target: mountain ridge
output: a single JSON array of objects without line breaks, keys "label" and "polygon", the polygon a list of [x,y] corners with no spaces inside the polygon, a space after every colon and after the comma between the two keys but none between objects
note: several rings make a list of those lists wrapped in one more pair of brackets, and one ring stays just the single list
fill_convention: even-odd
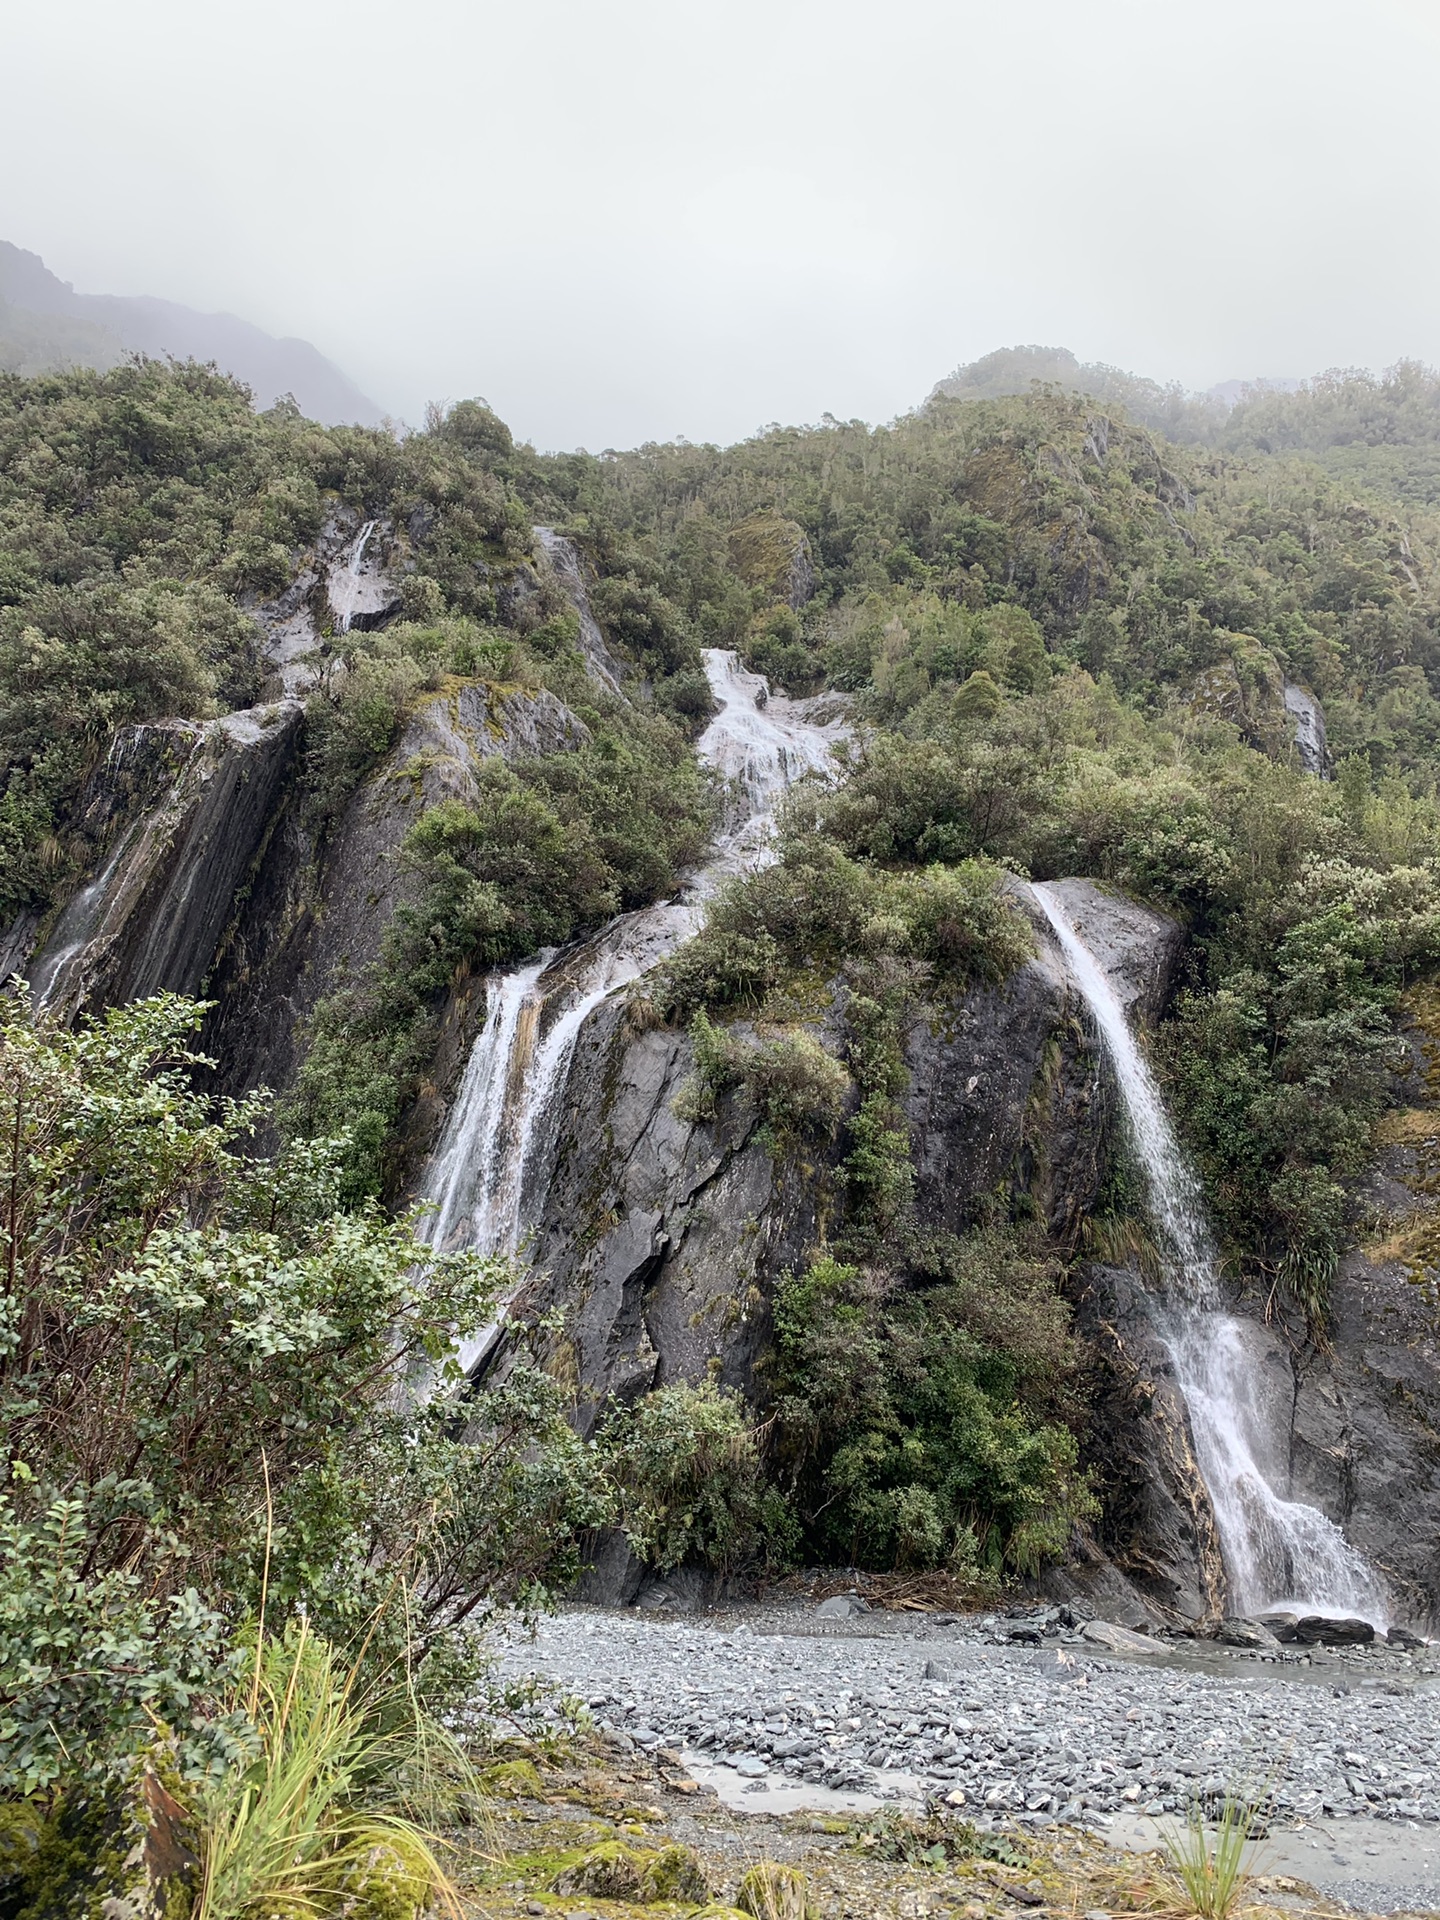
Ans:
[{"label": "mountain ridge", "polygon": [[50,367],[94,365],[105,371],[130,351],[152,356],[213,361],[253,390],[257,408],[264,409],[288,393],[307,415],[328,424],[380,425],[385,415],[344,372],[309,342],[294,336],[277,337],[231,313],[206,313],[157,297],[81,293],[47,268],[41,256],[0,240],[0,363],[12,371],[37,372],[48,353]]}]

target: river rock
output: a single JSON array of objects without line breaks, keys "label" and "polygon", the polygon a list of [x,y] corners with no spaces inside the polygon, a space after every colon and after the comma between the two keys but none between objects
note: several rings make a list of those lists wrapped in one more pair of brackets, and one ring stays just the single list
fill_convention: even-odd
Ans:
[{"label": "river rock", "polygon": [[1222,1644],[1257,1651],[1279,1650],[1281,1643],[1275,1634],[1260,1621],[1238,1616],[1225,1618],[1215,1636]]},{"label": "river rock", "polygon": [[1093,1620],[1085,1623],[1080,1632],[1084,1639],[1109,1651],[1140,1657],[1152,1658],[1165,1654],[1165,1646],[1143,1635],[1104,1620]]},{"label": "river rock", "polygon": [[1371,1622],[1356,1618],[1339,1619],[1322,1616],[1301,1616],[1281,1637],[1294,1644],[1306,1645],[1343,1646],[1370,1644],[1375,1638],[1375,1628]]},{"label": "river rock", "polygon": [[849,1595],[839,1595],[830,1597],[820,1602],[815,1611],[817,1619],[848,1619],[853,1615],[865,1610],[864,1603]]}]

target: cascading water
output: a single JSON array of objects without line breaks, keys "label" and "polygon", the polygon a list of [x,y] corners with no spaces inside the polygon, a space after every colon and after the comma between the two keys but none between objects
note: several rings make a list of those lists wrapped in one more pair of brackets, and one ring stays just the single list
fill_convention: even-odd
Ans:
[{"label": "cascading water", "polygon": [[371,520],[364,524],[353,547],[346,571],[341,578],[340,600],[336,607],[336,627],[339,634],[348,634],[354,618],[360,580],[360,573],[366,548],[375,528],[375,522]]},{"label": "cascading water", "polygon": [[[578,1037],[588,1015],[611,994],[640,977],[698,929],[705,902],[724,878],[764,863],[770,855],[770,828],[779,798],[803,773],[824,771],[841,728],[812,718],[809,705],[770,695],[764,677],[744,671],[733,652],[708,649],[702,658],[719,711],[697,742],[697,756],[723,778],[728,792],[725,819],[708,862],[689,878],[680,897],[618,917],[589,940],[557,953],[542,954],[489,981],[486,1023],[473,1047],[444,1133],[422,1182],[422,1196],[434,1205],[425,1231],[431,1244],[446,1250],[464,1247],[488,1253],[517,1251],[541,1204],[560,1101]],[[472,1370],[495,1342],[494,1324],[461,1348],[461,1364]]]},{"label": "cascading water", "polygon": [[1040,884],[1032,888],[1095,1022],[1120,1093],[1134,1149],[1144,1173],[1169,1282],[1166,1297],[1157,1303],[1156,1324],[1172,1358],[1188,1411],[1197,1459],[1211,1499],[1226,1564],[1231,1610],[1240,1614],[1287,1607],[1313,1614],[1358,1615],[1384,1626],[1390,1613],[1383,1583],[1332,1522],[1315,1508],[1279,1497],[1270,1480],[1283,1474],[1283,1460],[1268,1416],[1262,1373],[1243,1324],[1224,1310],[1201,1188],[1170,1123],[1157,1083],[1141,1053],[1114,989],[1053,891]]}]

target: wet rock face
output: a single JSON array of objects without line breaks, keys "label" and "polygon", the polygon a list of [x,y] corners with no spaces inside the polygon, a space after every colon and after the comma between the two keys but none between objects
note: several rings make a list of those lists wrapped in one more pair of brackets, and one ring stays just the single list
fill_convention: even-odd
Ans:
[{"label": "wet rock face", "polygon": [[[1168,1351],[1155,1329],[1152,1298],[1143,1279],[1134,1270],[1097,1265],[1082,1271],[1075,1322],[1093,1357],[1089,1393],[1092,1410],[1090,1460],[1100,1470],[1104,1507],[1097,1535],[1109,1561],[1160,1618],[1218,1622],[1225,1609],[1225,1575],[1215,1521],[1193,1447],[1187,1410]],[[1101,1597],[1087,1580],[1080,1589]]]},{"label": "wet rock face", "polygon": [[175,721],[122,729],[82,805],[82,820],[112,832],[97,871],[64,908],[30,969],[35,996],[61,1017],[166,991],[198,994],[293,760],[301,718],[298,706],[282,703],[230,715],[207,725]]},{"label": "wet rock face", "polygon": [[753,1125],[730,1101],[715,1123],[696,1124],[675,1113],[676,1100],[694,1070],[689,1037],[668,1027],[633,1032],[623,1002],[611,999],[589,1019],[576,1047],[534,1252],[536,1273],[526,1305],[563,1304],[569,1316],[566,1334],[586,1424],[611,1392],[628,1399],[673,1380],[703,1378],[714,1356],[725,1384],[745,1386],[765,1338],[767,1286],[777,1272],[800,1261],[816,1237],[818,1184],[794,1178],[752,1139]]},{"label": "wet rock face", "polygon": [[1064,978],[1047,956],[1027,963],[1000,987],[979,989],[954,1002],[939,1004],[911,1028],[904,1051],[910,1080],[903,1101],[910,1132],[918,1211],[925,1224],[959,1234],[972,1221],[977,1199],[1011,1176],[1033,1193],[1053,1232],[1071,1232],[1100,1179],[1107,1092],[1078,1024]]},{"label": "wet rock face", "polygon": [[1432,1305],[1399,1263],[1373,1263],[1358,1249],[1343,1260],[1333,1288],[1329,1350],[1318,1350],[1298,1326],[1276,1327],[1275,1356],[1292,1399],[1288,1425],[1290,1485],[1294,1497],[1318,1506],[1341,1523],[1352,1543],[1388,1576],[1402,1621],[1434,1622],[1440,1587],[1440,1363]]},{"label": "wet rock face", "polygon": [[233,1093],[264,1085],[280,1090],[291,1085],[303,1054],[305,1024],[319,999],[344,978],[356,979],[378,958],[385,930],[397,908],[413,898],[413,883],[396,862],[404,837],[424,811],[446,799],[475,800],[478,769],[486,759],[520,760],[532,755],[575,750],[590,737],[584,724],[549,691],[498,693],[480,684],[468,684],[420,700],[391,753],[354,793],[326,844],[317,848],[294,807],[285,810],[255,874],[248,912],[232,929],[213,989],[220,1003],[207,1028],[207,1045],[220,1058],[223,1084]]},{"label": "wet rock face", "polygon": [[578,616],[580,627],[580,644],[588,676],[598,685],[610,692],[619,692],[625,670],[611,653],[591,608],[587,585],[579,554],[573,543],[546,526],[537,526],[534,530],[538,550],[543,563]]},{"label": "wet rock face", "polygon": [[1401,1032],[1409,1062],[1395,1082],[1396,1108],[1381,1122],[1379,1152],[1353,1204],[1362,1243],[1342,1257],[1332,1288],[1327,1344],[1318,1347],[1296,1318],[1277,1317],[1269,1330],[1275,1368],[1284,1381],[1287,1462],[1293,1496],[1317,1506],[1342,1524],[1353,1544],[1385,1574],[1396,1598],[1396,1617],[1413,1625],[1437,1621],[1440,1596],[1440,1325],[1436,1312],[1435,1168],[1440,1136],[1440,1085],[1436,1071],[1440,999],[1433,986],[1419,990]]},{"label": "wet rock face", "polygon": [[[294,579],[277,597],[248,607],[263,636],[262,654],[287,697],[304,697],[319,681],[329,647],[325,631],[373,630],[387,624],[403,607],[400,577],[405,568],[404,547],[387,521],[365,522],[353,508],[331,510],[313,546],[298,555]],[[421,541],[430,529],[412,514],[409,532],[412,543]]]},{"label": "wet rock face", "polygon": [[1286,679],[1283,684],[1282,693],[1283,706],[1292,726],[1295,749],[1303,770],[1322,778],[1329,778],[1331,764],[1328,750],[1326,724],[1322,708],[1313,694],[1299,684]]},{"label": "wet rock face", "polygon": [[[1152,1025],[1165,1010],[1183,943],[1183,932],[1173,919],[1088,880],[1074,879],[1046,883],[1112,984],[1128,1018]],[[1063,981],[1065,967],[1041,910],[1024,882],[1014,882],[1014,892],[1031,916],[1041,940],[1042,959]]]},{"label": "wet rock face", "polygon": [[[547,1189],[540,1202],[527,1309],[565,1308],[571,1371],[591,1411],[612,1392],[629,1397],[678,1379],[700,1379],[717,1360],[722,1381],[747,1389],[769,1336],[769,1304],[778,1275],[802,1263],[832,1224],[842,1196],[835,1169],[845,1143],[775,1160],[756,1139],[754,1118],[738,1093],[725,1097],[713,1122],[682,1119],[675,1108],[694,1068],[690,1039],[672,1028],[633,1025],[624,1003],[612,998],[586,1021],[566,1083]],[[917,1011],[904,1042],[910,1082],[905,1101],[916,1167],[916,1205],[923,1226],[959,1232],[972,1222],[979,1199],[1007,1180],[1031,1192],[1059,1232],[1071,1230],[1092,1200],[1101,1175],[1109,1109],[1094,1055],[1078,1019],[1078,1004],[1053,956],[1042,953],[1001,986],[942,997]],[[1087,889],[1082,898],[1106,915],[1113,943],[1129,952],[1145,991],[1159,994],[1172,948],[1172,924]],[[826,1017],[819,1036],[835,1051],[843,1044],[835,1016]],[[1145,941],[1153,943],[1149,968],[1140,959]]]}]

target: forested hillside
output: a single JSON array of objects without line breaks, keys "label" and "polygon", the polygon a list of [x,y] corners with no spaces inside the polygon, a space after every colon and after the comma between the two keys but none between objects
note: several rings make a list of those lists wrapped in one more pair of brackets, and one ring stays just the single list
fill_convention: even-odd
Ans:
[{"label": "forested hillside", "polygon": [[[538,462],[516,478],[588,540],[615,608],[658,594],[710,643],[728,645],[797,693],[829,685],[852,695],[869,726],[852,776],[806,818],[800,845],[820,840],[866,871],[986,858],[1037,877],[1088,873],[1180,915],[1192,934],[1192,976],[1165,1031],[1167,1070],[1240,1264],[1295,1288],[1318,1310],[1344,1234],[1343,1178],[1357,1170],[1384,1090],[1389,1011],[1406,977],[1435,956],[1440,644],[1434,557],[1440,521],[1424,507],[1289,453],[1259,451],[1265,421],[1286,422],[1290,441],[1342,466],[1364,419],[1417,489],[1440,385],[1407,368],[1384,381],[1326,379],[1304,394],[1262,396],[1235,411],[1223,433],[1239,450],[1174,445],[1083,397],[1043,387],[1024,397],[970,401],[944,395],[889,428],[840,423],[773,431],[730,451],[681,445]],[[1301,769],[1282,696],[1287,678],[1311,690],[1325,707],[1335,779],[1322,782]],[[611,555],[628,543],[646,556],[620,570]]]},{"label": "forested hillside", "polygon": [[[774,428],[742,444],[539,456],[478,400],[433,413],[421,433],[323,427],[193,363],[0,377],[0,1195],[0,1427],[15,1465],[0,1511],[0,1796],[30,1807],[81,1779],[116,1781],[157,1739],[214,1829],[234,1779],[280,1752],[267,1711],[348,1661],[408,1780],[428,1748],[478,1685],[474,1625],[496,1607],[541,1605],[602,1562],[616,1595],[682,1567],[717,1582],[818,1564],[935,1575],[974,1599],[1084,1563],[1147,1619],[1209,1632],[1224,1612],[1227,1572],[1163,1344],[1131,1335],[1162,1290],[1163,1234],[1084,999],[1047,936],[1039,883],[1064,882],[1127,973],[1124,1006],[1202,1176],[1229,1303],[1272,1348],[1302,1496],[1366,1535],[1412,1611],[1437,1603],[1423,1358],[1433,1350],[1434,969],[1440,960],[1440,381],[1414,366],[1214,404],[1060,358],[1020,393],[1021,350],[962,370],[895,423]],[[1386,1372],[1345,1263],[1388,1273],[1409,1312],[1403,1393]],[[411,1210],[449,1144],[460,1202],[440,1227]],[[397,1839],[410,1885],[408,1920],[439,1878]],[[1365,1183],[1382,1148],[1413,1155],[1383,1194]],[[326,1841],[316,1885],[360,1868]],[[1418,1487],[1413,1525],[1388,1496],[1399,1471]]]}]

